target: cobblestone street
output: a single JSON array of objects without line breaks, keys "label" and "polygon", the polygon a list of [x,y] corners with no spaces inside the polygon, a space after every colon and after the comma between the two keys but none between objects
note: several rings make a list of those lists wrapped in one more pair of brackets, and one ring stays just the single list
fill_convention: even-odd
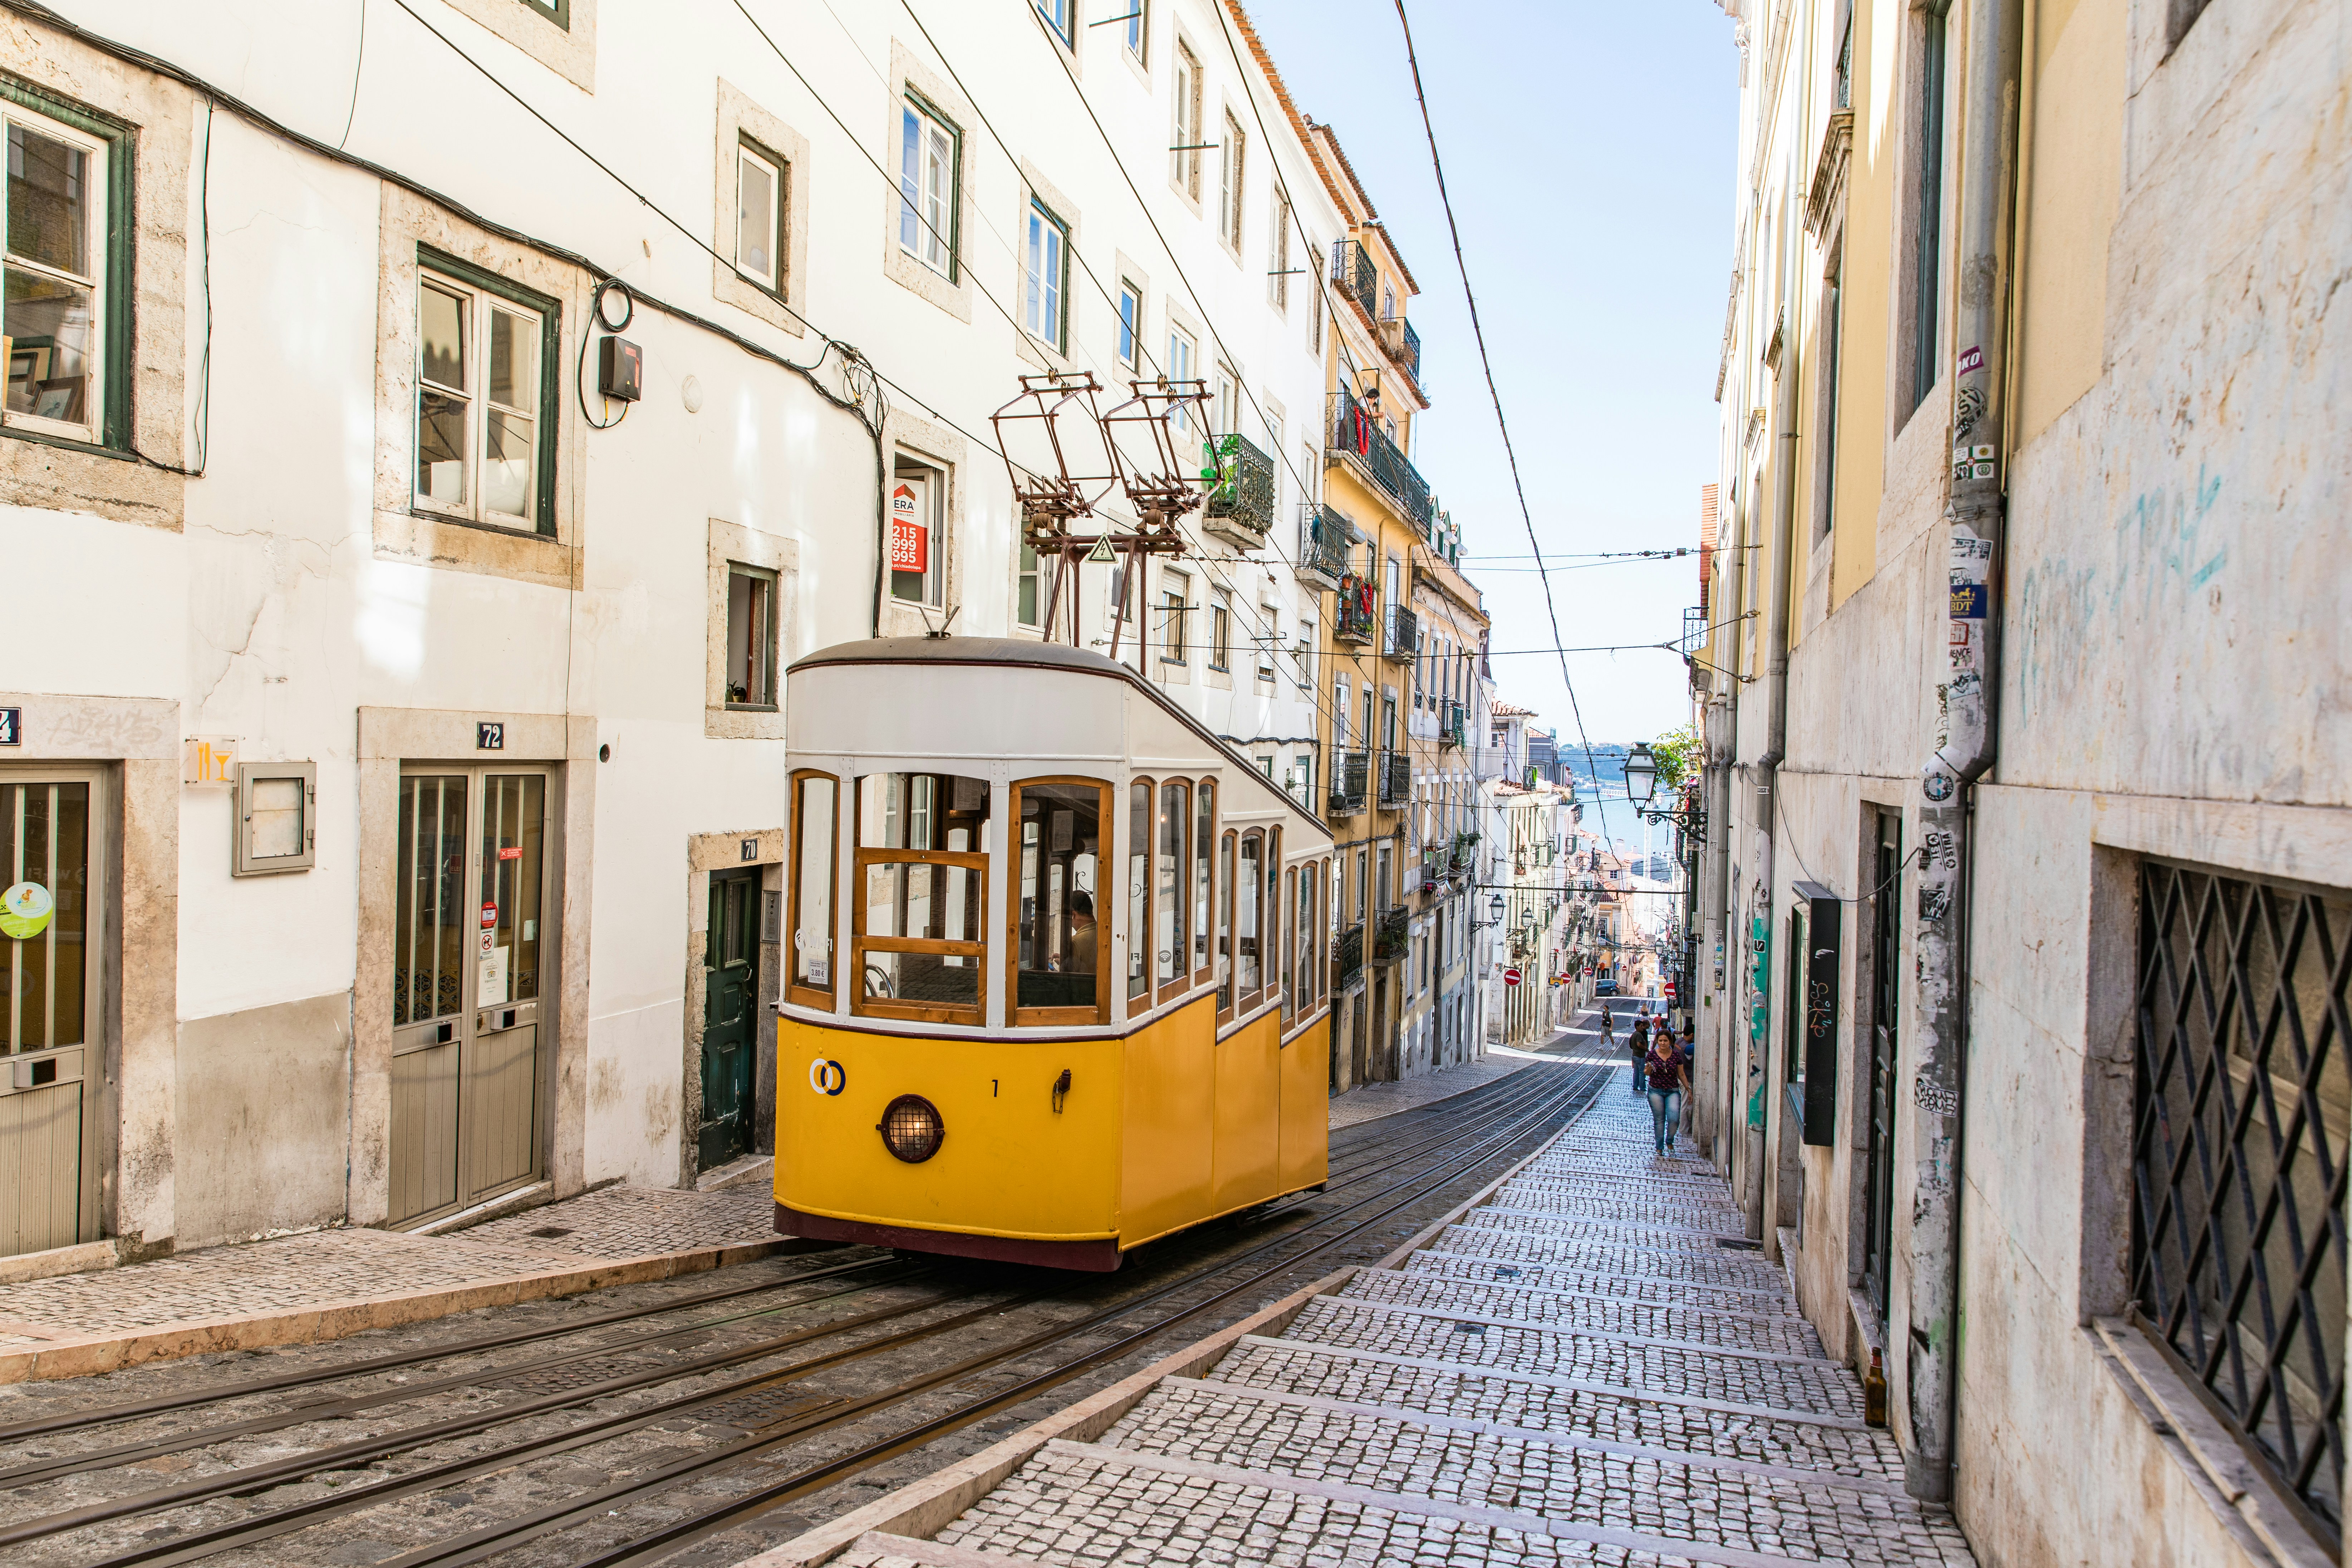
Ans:
[{"label": "cobblestone street", "polygon": [[[1864,1426],[1862,1388],[1849,1369],[1826,1358],[1778,1269],[1739,1241],[1739,1218],[1721,1182],[1697,1159],[1653,1157],[1647,1104],[1613,1088],[1567,1134],[1421,1247],[1306,1302],[1278,1334],[1246,1334],[1200,1376],[1168,1375],[1092,1442],[1048,1436],[1005,1479],[925,1541],[881,1529],[824,1546],[814,1537],[753,1561],[764,1568],[835,1559],[856,1568],[971,1568],[992,1562],[1501,1564],[1520,1563],[1971,1564],[1975,1559],[1948,1513],[1905,1495],[1900,1454],[1887,1432]],[[888,1498],[866,1512],[887,1521]]]}]

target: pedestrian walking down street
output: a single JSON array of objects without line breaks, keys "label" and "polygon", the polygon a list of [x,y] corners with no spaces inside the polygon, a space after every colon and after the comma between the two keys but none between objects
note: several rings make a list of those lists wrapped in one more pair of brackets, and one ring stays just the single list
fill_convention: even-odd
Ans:
[{"label": "pedestrian walking down street", "polygon": [[1629,1031],[1628,1047],[1633,1073],[1632,1092],[1638,1097],[1645,1091],[1644,1063],[1650,1045],[1652,1024],[1645,1006],[1634,1020]]},{"label": "pedestrian walking down street", "polygon": [[1683,1104],[1690,1089],[1687,1053],[1678,1042],[1673,1030],[1662,1021],[1654,1032],[1644,1062],[1648,1098],[1653,1113],[1655,1150],[1660,1156],[1673,1155]]}]

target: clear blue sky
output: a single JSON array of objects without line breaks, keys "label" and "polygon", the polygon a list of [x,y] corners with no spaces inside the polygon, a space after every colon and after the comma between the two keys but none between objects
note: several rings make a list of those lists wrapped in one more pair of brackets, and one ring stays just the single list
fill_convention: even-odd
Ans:
[{"label": "clear blue sky", "polygon": [[[1712,401],[1731,251],[1738,72],[1731,24],[1709,0],[1406,3],[1440,151],[1535,527],[1548,563],[1579,568],[1551,577],[1566,645],[1671,642],[1696,593],[1696,558],[1593,566],[1572,553],[1696,545],[1701,486],[1714,478],[1717,405]],[[1478,360],[1391,0],[1244,0],[1303,113],[1333,127],[1423,292],[1411,302],[1433,398],[1413,456],[1465,535],[1468,569],[1486,595],[1495,649],[1549,648],[1554,642]],[[1687,679],[1680,658],[1656,650],[1568,656],[1588,735],[1593,742],[1645,740],[1688,719]],[[1499,694],[1576,738],[1557,657],[1536,654],[1494,659]]]}]

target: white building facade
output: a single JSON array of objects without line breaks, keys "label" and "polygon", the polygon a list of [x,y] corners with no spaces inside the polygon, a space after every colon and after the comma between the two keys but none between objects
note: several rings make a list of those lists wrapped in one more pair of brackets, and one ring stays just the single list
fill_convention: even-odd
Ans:
[{"label": "white building facade", "polygon": [[[150,7],[90,0],[47,20],[0,13],[0,105],[11,132],[7,410],[0,418],[0,542],[17,604],[0,677],[0,792],[11,882],[36,884],[53,910],[12,952],[0,1151],[20,1188],[0,1255],[88,1246],[118,1257],[332,1223],[422,1225],[614,1179],[670,1186],[764,1144],[787,780],[781,671],[798,654],[868,636],[1039,635],[1052,579],[1024,552],[990,418],[1025,374],[1092,373],[1116,404],[1132,378],[1198,379],[1209,395],[1189,436],[1224,438],[1228,498],[1129,589],[1119,650],[1304,801],[1315,792],[1317,599],[1291,576],[1286,519],[1318,493],[1326,309],[1314,260],[1340,222],[1228,9],[1206,0],[1160,0],[1103,27],[1072,13],[849,4],[786,32],[735,14],[692,27],[634,0],[437,0],[325,16],[310,7]],[[1083,639],[1108,647],[1118,604],[1099,565],[1076,583]]]}]

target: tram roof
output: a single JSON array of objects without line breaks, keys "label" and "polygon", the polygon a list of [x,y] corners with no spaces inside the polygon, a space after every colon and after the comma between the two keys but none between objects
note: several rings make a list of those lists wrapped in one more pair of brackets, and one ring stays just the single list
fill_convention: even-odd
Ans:
[{"label": "tram roof", "polygon": [[1334,837],[1327,825],[1262,775],[1234,744],[1217,735],[1129,665],[1091,651],[1060,644],[1024,638],[922,636],[861,639],[818,649],[789,664],[786,674],[828,667],[883,664],[989,666],[1055,670],[1118,679],[1141,694],[1238,767],[1248,778],[1263,782],[1275,799],[1326,837]]}]

